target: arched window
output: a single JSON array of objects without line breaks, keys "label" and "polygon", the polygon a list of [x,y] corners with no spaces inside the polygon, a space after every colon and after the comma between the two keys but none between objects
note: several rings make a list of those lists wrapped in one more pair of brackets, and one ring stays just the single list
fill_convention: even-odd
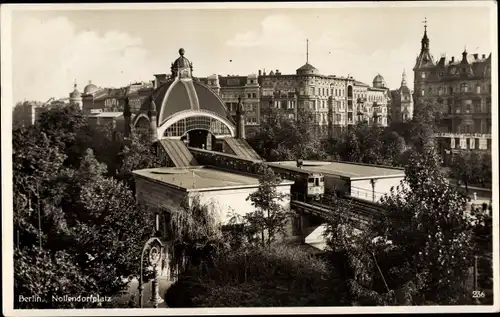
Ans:
[{"label": "arched window", "polygon": [[348,98],[352,97],[353,93],[353,88],[352,86],[348,86]]},{"label": "arched window", "polygon": [[478,85],[476,87],[476,93],[479,94],[481,93],[481,87],[482,86]]},{"label": "arched window", "polygon": [[187,132],[191,130],[200,129],[209,131],[215,135],[231,135],[231,133],[227,126],[220,121],[209,117],[203,116],[193,116],[178,121],[166,129],[165,136],[179,137],[184,135]]}]

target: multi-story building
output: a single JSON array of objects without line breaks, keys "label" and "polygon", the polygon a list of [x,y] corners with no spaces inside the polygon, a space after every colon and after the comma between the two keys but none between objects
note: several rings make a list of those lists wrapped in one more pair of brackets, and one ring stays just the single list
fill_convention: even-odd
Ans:
[{"label": "multi-story building", "polygon": [[153,89],[154,83],[135,83],[125,87],[119,88],[100,88],[90,82],[89,82],[81,96],[83,105],[82,106],[84,113],[88,114],[92,113],[109,112],[123,112],[125,103],[125,98],[128,97],[132,112],[134,113],[138,111],[143,101],[152,93]]},{"label": "multi-story building", "polygon": [[[63,107],[72,103],[75,103],[75,96],[77,100],[78,99],[76,96],[75,91],[77,92],[76,85],[75,86],[75,90],[71,93],[69,98],[61,98],[59,99],[51,98],[44,103],[40,102],[30,102],[26,101],[18,104],[14,107],[12,121],[13,125],[13,129],[35,125],[38,121],[44,112],[54,108]],[[76,105],[80,105],[77,101]],[[74,98],[71,97],[72,93]]]},{"label": "multi-story building", "polygon": [[[389,116],[389,109],[391,100],[389,91],[382,76],[377,74],[373,82],[373,87],[355,80],[352,76],[322,75],[319,70],[307,62],[296,70],[295,74],[282,74],[279,70],[271,71],[259,70],[257,74],[251,74],[247,76],[230,75],[224,76],[214,74],[204,78],[193,77],[193,81],[199,81],[220,96],[234,120],[238,104],[238,98],[241,98],[245,113],[245,122],[246,128],[249,132],[260,125],[262,117],[266,110],[271,110],[292,119],[296,118],[298,109],[308,109],[313,113],[315,122],[313,127],[320,137],[335,136],[360,121],[366,121],[387,127]],[[136,113],[144,102],[153,92],[157,88],[169,81],[171,76],[167,74],[155,74],[155,79],[150,84],[139,84],[117,89],[100,88],[90,83],[86,86],[82,95],[84,113],[107,112],[118,112],[123,111],[125,97],[129,98],[132,114]]]},{"label": "multi-story building", "polygon": [[491,55],[468,54],[466,50],[462,53],[462,59],[456,59],[452,57],[450,61],[446,61],[446,56],[441,56],[440,60],[435,60],[430,52],[430,43],[427,33],[427,25],[425,29],[421,44],[421,51],[417,58],[414,69],[414,92],[415,108],[425,104],[432,104],[441,119],[439,123],[440,133],[436,136],[441,139],[440,145],[441,151],[448,150],[454,151],[459,150],[483,150],[491,151],[491,96],[492,92],[491,79]]},{"label": "multi-story building", "polygon": [[[234,116],[238,97],[242,95],[244,105],[246,109],[246,124],[249,129],[259,125],[263,114],[269,109],[291,118],[296,118],[298,109],[309,109],[314,115],[315,124],[314,128],[321,137],[334,136],[359,121],[364,120],[384,126],[388,124],[388,107],[390,103],[390,94],[380,74],[374,81],[374,87],[358,82],[351,76],[344,77],[332,75],[323,75],[313,66],[307,62],[297,70],[295,74],[282,74],[279,70],[267,72],[259,70],[258,75],[252,74],[248,76],[219,76],[215,75],[199,79],[219,94],[229,110]],[[357,114],[362,110],[362,115]]]},{"label": "multi-story building", "polygon": [[412,119],[414,110],[413,96],[412,95],[413,93],[407,85],[406,78],[406,73],[403,69],[402,79],[401,84],[399,89],[391,91],[391,98],[392,102],[391,109],[391,122],[404,122]]}]

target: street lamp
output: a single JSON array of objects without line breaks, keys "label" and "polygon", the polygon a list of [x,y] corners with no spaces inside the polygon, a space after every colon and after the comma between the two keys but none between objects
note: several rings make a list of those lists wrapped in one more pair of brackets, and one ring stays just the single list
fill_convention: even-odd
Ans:
[{"label": "street lamp", "polygon": [[155,232],[153,236],[146,242],[143,248],[141,256],[140,276],[139,285],[139,296],[140,308],[143,308],[143,293],[144,289],[143,280],[143,267],[145,251],[149,248],[148,262],[153,268],[153,272],[154,276],[152,282],[152,293],[150,301],[153,305],[154,308],[157,308],[160,303],[164,302],[164,301],[159,294],[159,289],[158,274],[157,269],[159,264],[161,263],[162,255],[165,249],[163,244],[157,236],[159,229],[159,215],[157,212],[155,215]]}]

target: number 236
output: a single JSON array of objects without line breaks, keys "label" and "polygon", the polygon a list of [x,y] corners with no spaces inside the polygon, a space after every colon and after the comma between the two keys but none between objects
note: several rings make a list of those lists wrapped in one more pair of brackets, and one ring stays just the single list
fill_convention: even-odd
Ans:
[{"label": "number 236", "polygon": [[483,298],[485,297],[485,293],[482,291],[473,291],[472,294],[473,298]]}]

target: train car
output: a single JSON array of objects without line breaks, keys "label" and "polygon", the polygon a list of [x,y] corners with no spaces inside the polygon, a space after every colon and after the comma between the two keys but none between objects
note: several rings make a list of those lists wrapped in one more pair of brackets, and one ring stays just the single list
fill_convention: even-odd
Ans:
[{"label": "train car", "polygon": [[276,163],[270,165],[274,172],[282,178],[294,181],[294,184],[291,188],[292,199],[295,199],[303,201],[316,200],[321,198],[324,193],[324,177],[322,173],[305,171],[306,170],[291,166],[287,166]]},{"label": "train car", "polygon": [[292,199],[297,199],[303,201],[315,200],[321,198],[325,191],[325,181],[322,173],[307,171],[298,167],[284,165],[277,163],[267,163],[261,160],[239,157],[235,155],[224,153],[216,153],[201,149],[189,148],[198,162],[202,165],[210,165],[229,170],[252,174],[260,174],[260,168],[263,163],[273,169],[274,173],[282,178],[294,181],[294,185],[291,186]]}]

